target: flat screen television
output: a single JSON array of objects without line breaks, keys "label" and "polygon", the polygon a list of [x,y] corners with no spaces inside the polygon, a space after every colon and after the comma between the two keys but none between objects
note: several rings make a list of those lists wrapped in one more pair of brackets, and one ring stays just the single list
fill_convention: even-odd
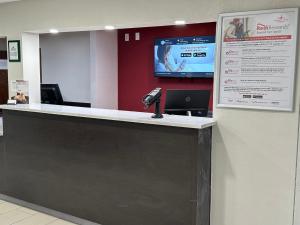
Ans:
[{"label": "flat screen television", "polygon": [[215,36],[196,36],[192,37],[183,37],[171,38],[159,39],[155,40],[154,53],[154,61],[155,59],[154,68],[154,72],[155,76],[160,77],[178,77],[201,78],[212,78],[214,74],[215,54]]}]

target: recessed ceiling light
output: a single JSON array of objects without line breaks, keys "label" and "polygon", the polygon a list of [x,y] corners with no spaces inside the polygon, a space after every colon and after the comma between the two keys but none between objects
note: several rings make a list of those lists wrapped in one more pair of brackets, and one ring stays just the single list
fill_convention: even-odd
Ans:
[{"label": "recessed ceiling light", "polygon": [[56,29],[50,29],[49,32],[53,34],[56,34],[60,32]]},{"label": "recessed ceiling light", "polygon": [[107,25],[106,27],[105,25],[105,30],[114,30],[115,28],[115,27],[111,25]]},{"label": "recessed ceiling light", "polygon": [[185,25],[186,23],[186,21],[182,20],[176,20],[175,23],[177,25]]}]

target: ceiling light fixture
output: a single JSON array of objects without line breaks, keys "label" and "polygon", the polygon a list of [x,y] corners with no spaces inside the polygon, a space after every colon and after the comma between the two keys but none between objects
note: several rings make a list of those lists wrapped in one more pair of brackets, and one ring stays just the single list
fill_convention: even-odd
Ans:
[{"label": "ceiling light fixture", "polygon": [[60,32],[56,29],[50,29],[49,32],[53,34],[56,34]]},{"label": "ceiling light fixture", "polygon": [[110,25],[106,25],[105,28],[105,30],[114,30],[116,28],[114,26]]},{"label": "ceiling light fixture", "polygon": [[175,23],[175,25],[185,25],[186,23],[186,21],[182,20],[177,20],[173,23]]}]

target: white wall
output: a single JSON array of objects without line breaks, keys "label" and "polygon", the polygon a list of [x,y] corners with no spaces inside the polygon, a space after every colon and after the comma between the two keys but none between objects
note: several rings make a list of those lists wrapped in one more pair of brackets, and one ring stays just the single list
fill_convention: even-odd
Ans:
[{"label": "white wall", "polygon": [[23,63],[23,79],[27,81],[29,81],[29,99],[30,103],[40,103],[41,96],[40,91],[40,70],[39,49],[39,35],[37,34],[24,33],[22,36],[23,49],[22,53]]},{"label": "white wall", "polygon": [[[299,115],[299,79],[296,81],[295,111],[291,113],[232,109],[215,109],[215,115],[219,124],[213,129],[212,176],[212,206],[211,211],[212,225],[293,225],[294,196]],[[216,21],[218,13],[289,7],[300,7],[300,0],[253,0],[249,1],[231,0],[167,0],[163,1],[159,0],[146,1],[142,0],[129,0],[125,2],[121,0],[41,0],[25,0],[19,2],[6,4],[0,7],[0,36],[6,36],[10,39],[19,38],[22,31],[48,29],[54,27],[68,29],[87,27],[100,27],[107,24],[112,24],[122,27],[132,27],[148,25],[161,25],[172,24],[174,19],[183,18],[190,22],[197,22]],[[17,76],[22,77],[22,67],[17,64],[9,65],[9,74],[10,78]],[[300,75],[299,68],[296,78]]]},{"label": "white wall", "polygon": [[73,33],[62,33],[54,35],[52,34],[48,34],[40,35],[40,43],[42,59],[42,83],[49,84],[59,84],[64,101],[90,103],[91,99],[90,92],[91,81],[90,76],[90,32],[77,32]]},{"label": "white wall", "polygon": [[295,206],[295,220],[294,224],[297,225],[299,225],[300,223],[300,164],[299,145],[298,147],[298,152],[297,169],[296,186]]},{"label": "white wall", "polygon": [[114,109],[118,109],[118,40],[117,31],[92,31],[91,34],[91,95],[91,99],[92,107],[99,108]]}]

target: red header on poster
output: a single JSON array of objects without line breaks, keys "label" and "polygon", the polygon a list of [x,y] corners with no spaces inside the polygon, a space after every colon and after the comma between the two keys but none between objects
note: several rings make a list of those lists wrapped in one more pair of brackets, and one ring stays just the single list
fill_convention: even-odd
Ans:
[{"label": "red header on poster", "polygon": [[292,39],[292,36],[290,35],[279,35],[275,36],[261,36],[253,37],[237,38],[224,38],[224,42],[229,42],[246,41],[251,41],[268,40],[285,40]]}]

